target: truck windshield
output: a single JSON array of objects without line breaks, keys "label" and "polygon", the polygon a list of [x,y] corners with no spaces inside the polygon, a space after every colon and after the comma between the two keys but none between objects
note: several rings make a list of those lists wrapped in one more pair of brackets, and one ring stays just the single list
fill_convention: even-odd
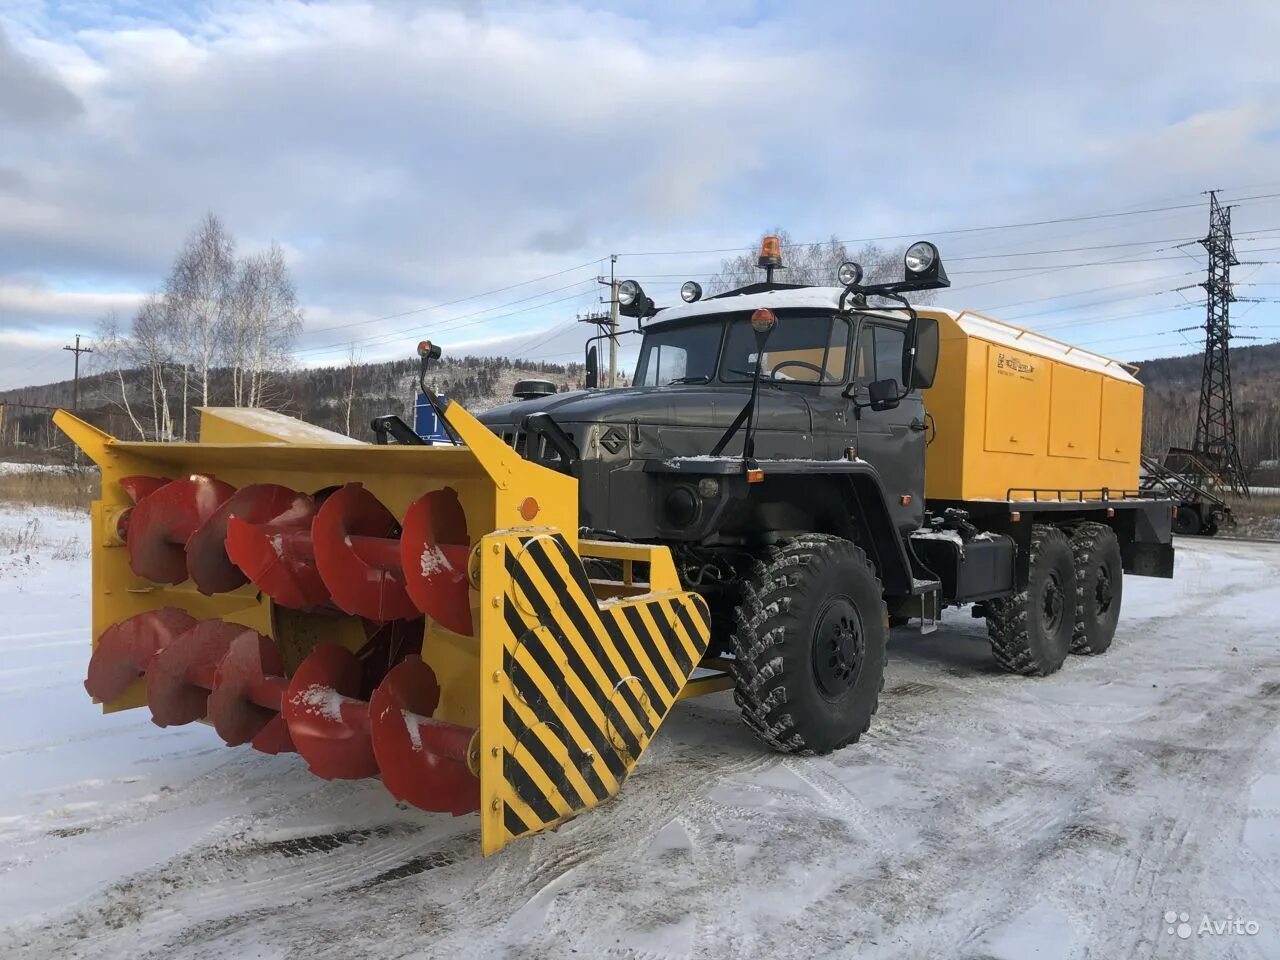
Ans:
[{"label": "truck windshield", "polygon": [[634,382],[636,386],[661,386],[676,382],[708,382],[714,376],[723,328],[722,322],[717,318],[704,322],[645,332]]},{"label": "truck windshield", "polygon": [[[761,362],[761,375],[772,380],[817,384],[841,383],[845,380],[851,328],[844,318],[830,314],[780,313],[776,327],[769,338]],[[720,368],[720,379],[729,382],[749,381],[754,374],[757,357],[755,335],[748,317],[735,317],[730,324]]]},{"label": "truck windshield", "polygon": [[[749,314],[736,312],[645,332],[634,383],[638,386],[661,386],[673,383],[706,383],[718,375],[722,382],[750,382],[756,366],[756,342]],[[788,312],[780,312],[777,327],[770,336],[761,363],[762,376],[774,381],[814,384],[833,384],[845,381],[850,349],[851,329],[847,319],[833,314]]]}]

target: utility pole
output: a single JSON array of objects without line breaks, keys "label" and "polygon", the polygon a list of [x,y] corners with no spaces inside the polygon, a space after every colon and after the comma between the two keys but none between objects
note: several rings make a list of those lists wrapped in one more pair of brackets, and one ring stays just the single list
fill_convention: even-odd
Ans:
[{"label": "utility pole", "polygon": [[61,349],[73,352],[75,356],[74,368],[73,411],[78,413],[79,407],[79,371],[80,353],[93,353],[92,348],[80,347],[81,335],[77,334],[75,340],[75,346],[67,345]]},{"label": "utility pole", "polygon": [[607,384],[611,388],[616,386],[617,376],[617,342],[619,315],[618,282],[615,275],[617,254],[612,254],[610,258],[611,262],[611,270],[608,282],[602,277],[598,278],[598,282],[609,286],[610,292],[609,329],[609,371]]},{"label": "utility pole", "polygon": [[1201,390],[1193,450],[1216,470],[1220,481],[1235,494],[1249,497],[1249,491],[1237,444],[1229,361],[1230,326],[1229,305],[1235,299],[1231,285],[1230,268],[1239,262],[1235,255],[1231,230],[1231,208],[1220,205],[1215,191],[1207,191],[1210,198],[1210,227],[1208,235],[1200,242],[1209,256],[1207,280],[1200,285],[1205,289],[1207,298],[1206,335]]}]

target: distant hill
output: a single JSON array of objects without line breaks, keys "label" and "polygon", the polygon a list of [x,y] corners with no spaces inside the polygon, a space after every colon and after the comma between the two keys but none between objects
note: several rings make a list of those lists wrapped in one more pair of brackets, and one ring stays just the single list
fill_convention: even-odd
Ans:
[{"label": "distant hill", "polygon": [[[355,366],[340,366],[300,369],[278,376],[271,392],[272,407],[340,432],[347,432],[347,397],[351,395],[350,427],[353,436],[368,437],[368,420],[386,412],[408,417],[416,388],[416,361],[399,360]],[[1232,349],[1231,358],[1238,429],[1242,455],[1247,466],[1280,458],[1280,343]],[[1151,454],[1192,442],[1199,396],[1202,356],[1196,354],[1142,361],[1138,377],[1147,388],[1144,447]],[[516,380],[533,377],[552,380],[563,390],[581,387],[584,371],[581,364],[557,365],[497,357],[446,358],[432,373],[433,384],[441,392],[480,412],[508,400]],[[101,374],[82,379],[82,407],[89,419],[118,436],[137,436],[137,430],[123,409],[119,378]],[[12,444],[15,438],[38,447],[57,446],[62,440],[49,426],[47,410],[10,407],[5,419],[2,443]],[[42,407],[71,406],[72,382],[64,382],[0,392],[0,402],[33,404]],[[142,370],[125,374],[134,414],[146,430],[153,431],[149,379]],[[170,396],[175,436],[181,436],[180,401]],[[215,396],[231,393],[225,377],[217,376],[214,383]],[[190,430],[193,437],[196,417],[190,413]]]},{"label": "distant hill", "polygon": [[[1242,459],[1247,467],[1280,457],[1280,343],[1232,348],[1230,359],[1238,438]],[[1203,354],[1140,361],[1138,377],[1147,388],[1144,430],[1144,448],[1150,453],[1158,453],[1170,446],[1190,446],[1194,438],[1203,362]]]},{"label": "distant hill", "polygon": [[[371,440],[369,421],[380,414],[397,414],[409,421],[418,388],[416,359],[299,369],[276,375],[267,393],[267,406],[327,428]],[[510,400],[515,382],[533,377],[553,381],[561,391],[581,387],[584,375],[583,364],[558,365],[504,357],[447,357],[433,367],[427,380],[435,390],[479,412]],[[99,374],[81,378],[81,412],[85,418],[117,437],[139,439],[139,428],[153,440],[161,407],[147,370],[126,371],[122,379],[130,403],[125,407],[119,374]],[[0,404],[8,404],[0,446],[18,445],[45,448],[61,446],[63,438],[49,423],[50,408],[72,406],[74,385],[70,380],[0,392]],[[173,437],[183,437],[180,378],[169,376],[166,385]],[[215,372],[211,391],[214,403],[225,403],[232,392],[228,374]],[[188,436],[195,440],[198,418],[194,409],[200,399],[193,386],[188,394]]]}]

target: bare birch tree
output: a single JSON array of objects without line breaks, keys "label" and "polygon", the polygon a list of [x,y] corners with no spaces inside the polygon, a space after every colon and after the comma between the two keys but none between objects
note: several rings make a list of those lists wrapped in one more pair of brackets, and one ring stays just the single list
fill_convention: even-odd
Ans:
[{"label": "bare birch tree", "polygon": [[132,341],[135,365],[145,370],[149,379],[154,439],[159,440],[173,440],[174,436],[167,377],[174,364],[175,347],[174,332],[165,300],[160,295],[151,295],[140,305],[132,325]]},{"label": "bare birch tree", "polygon": [[348,437],[352,436],[351,429],[351,421],[353,404],[355,395],[356,375],[361,353],[354,340],[349,346],[348,357],[348,382],[345,403],[345,432]]},{"label": "bare birch tree", "polygon": [[246,258],[239,263],[229,322],[227,341],[233,384],[233,404],[238,405],[259,406],[270,401],[274,373],[287,368],[292,359],[293,346],[302,326],[302,314],[282,249],[274,242],[266,251]]},{"label": "bare birch tree", "polygon": [[[181,359],[194,373],[200,386],[201,405],[209,405],[211,374],[226,349],[236,276],[235,242],[216,215],[208,213],[186,241],[175,262],[164,291],[167,310],[180,338]],[[184,368],[183,384],[184,430],[185,434],[186,376]]]},{"label": "bare birch tree", "polygon": [[129,395],[129,388],[125,372],[136,365],[132,339],[122,331],[117,313],[112,310],[99,319],[95,333],[92,356],[96,366],[110,374],[119,391],[118,401],[103,387],[104,400],[123,409],[141,439],[146,440],[146,431],[134,412]]}]

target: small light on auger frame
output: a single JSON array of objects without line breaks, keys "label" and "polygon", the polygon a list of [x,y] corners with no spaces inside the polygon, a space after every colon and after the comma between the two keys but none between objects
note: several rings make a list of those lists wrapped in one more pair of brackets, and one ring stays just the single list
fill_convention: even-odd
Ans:
[{"label": "small light on auger frame", "polygon": [[701,285],[694,281],[690,280],[685,282],[681,287],[680,294],[683,301],[687,303],[694,303],[701,299],[703,292]]}]

